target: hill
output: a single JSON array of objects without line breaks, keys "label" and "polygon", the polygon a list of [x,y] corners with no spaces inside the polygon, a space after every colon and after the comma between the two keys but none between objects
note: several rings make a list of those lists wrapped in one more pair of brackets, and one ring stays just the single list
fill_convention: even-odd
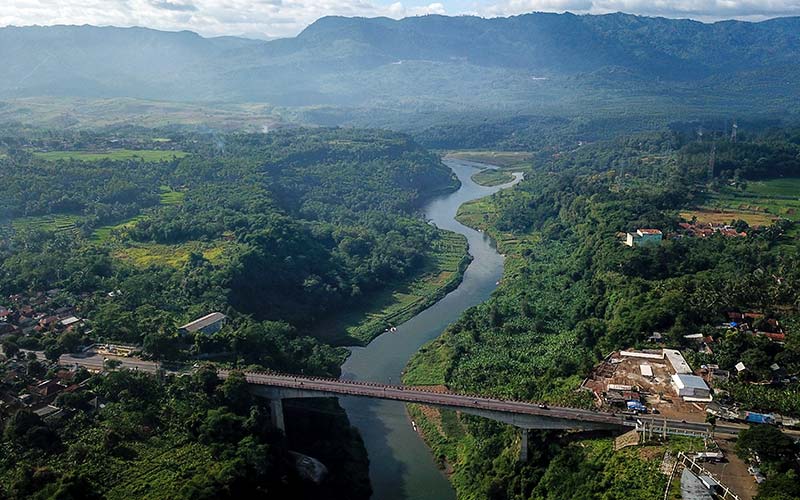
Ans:
[{"label": "hill", "polygon": [[[402,19],[324,17],[293,38],[259,42],[235,37],[205,38],[190,32],[164,32],[147,29],[82,26],[10,27],[0,29],[0,61],[9,76],[0,80],[0,100],[44,96],[91,98],[132,98],[205,103],[261,102],[284,107],[310,107],[318,118],[342,123],[368,108],[420,114],[473,110],[501,112],[636,108],[658,109],[797,112],[796,96],[800,88],[800,18],[782,18],[756,23],[729,21],[708,24],[692,21],[614,14],[599,16],[537,13],[507,18],[425,16]],[[319,107],[352,110],[320,116]]]}]

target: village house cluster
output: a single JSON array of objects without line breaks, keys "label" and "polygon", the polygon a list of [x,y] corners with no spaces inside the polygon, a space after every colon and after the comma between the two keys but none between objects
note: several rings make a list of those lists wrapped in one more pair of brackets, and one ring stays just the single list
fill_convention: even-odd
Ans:
[{"label": "village house cluster", "polygon": [[665,239],[696,238],[706,238],[718,234],[724,237],[733,238],[746,237],[749,235],[745,232],[739,231],[731,225],[714,223],[682,222],[678,224],[679,230],[665,235],[662,230],[651,228],[640,228],[635,231],[626,233],[619,233],[623,238],[624,244],[630,247],[639,247],[651,245],[658,245]]},{"label": "village house cluster", "polygon": [[41,292],[31,296],[17,294],[9,296],[6,306],[0,306],[0,338],[12,335],[18,336],[43,334],[49,332],[59,333],[74,330],[83,325],[84,321],[80,316],[75,306],[71,305],[65,305],[59,300],[62,290],[54,289],[43,293]]}]

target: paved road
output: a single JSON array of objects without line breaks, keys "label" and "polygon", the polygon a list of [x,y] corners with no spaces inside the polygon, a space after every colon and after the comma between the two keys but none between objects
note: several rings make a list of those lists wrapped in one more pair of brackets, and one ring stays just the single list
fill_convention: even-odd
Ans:
[{"label": "paved road", "polygon": [[[505,413],[533,415],[577,421],[616,425],[622,427],[634,427],[637,420],[651,422],[656,430],[661,429],[666,421],[668,431],[681,430],[685,431],[708,432],[709,424],[694,422],[687,422],[642,415],[634,417],[593,410],[559,407],[540,408],[538,404],[529,402],[504,400],[474,395],[467,395],[419,388],[335,379],[330,379],[263,373],[245,372],[247,381],[253,384],[333,394],[349,395],[401,401],[411,403],[445,406],[456,409],[461,408],[481,409]],[[735,435],[746,426],[727,422],[718,424],[714,434],[723,435]],[[228,371],[219,371],[220,378],[228,377]]]},{"label": "paved road", "polygon": [[132,370],[142,371],[150,373],[156,373],[159,367],[158,362],[146,361],[135,358],[106,355],[102,355],[93,353],[87,354],[65,354],[59,357],[59,364],[66,366],[78,366],[86,368],[90,370],[102,370],[106,360],[115,360],[120,362],[120,367]]}]

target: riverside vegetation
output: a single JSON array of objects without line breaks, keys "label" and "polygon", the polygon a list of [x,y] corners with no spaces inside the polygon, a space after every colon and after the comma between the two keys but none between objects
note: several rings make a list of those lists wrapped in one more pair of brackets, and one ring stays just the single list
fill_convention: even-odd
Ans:
[{"label": "riverside vegetation", "polygon": [[[566,154],[535,156],[525,180],[516,189],[462,206],[458,219],[491,234],[508,258],[502,284],[489,301],[469,310],[437,340],[424,347],[408,365],[405,382],[423,385],[445,385],[453,390],[562,404],[591,406],[592,398],[576,389],[591,366],[614,348],[646,347],[651,331],[665,332],[666,342],[696,352],[684,335],[698,332],[715,337],[714,355],[693,354],[694,364],[715,363],[730,371],[741,359],[749,372],[726,386],[732,399],[749,409],[800,415],[800,386],[795,380],[768,385],[749,383],[773,380],[771,365],[776,362],[786,374],[800,374],[800,275],[797,265],[800,243],[784,208],[768,205],[758,209],[769,225],[751,227],[743,220],[726,221],[747,232],[747,238],[669,238],[657,247],[631,248],[621,245],[618,233],[642,227],[659,227],[666,233],[679,233],[680,215],[732,191],[739,193],[775,186],[775,203],[792,207],[796,198],[777,196],[791,177],[800,177],[800,136],[795,129],[754,132],[734,143],[720,134],[699,144],[695,136],[675,131],[636,135],[584,146]],[[502,425],[449,412],[426,412],[411,408],[438,460],[453,467],[452,480],[460,499],[615,498],[620,487],[628,499],[659,497],[666,483],[651,461],[642,463],[634,451],[612,456],[608,440],[587,442],[546,432],[533,433],[532,458],[527,464],[517,464],[518,433]],[[789,334],[784,345],[765,338],[717,328],[729,311],[758,311],[781,321]],[[794,479],[798,465],[784,466],[770,475],[759,498],[796,498],[800,493]],[[717,153],[714,172],[708,172],[712,147]]]},{"label": "riverside vegetation", "polygon": [[[35,298],[47,290],[55,306],[73,306],[85,323],[77,328],[11,332],[2,337],[3,352],[17,359],[3,365],[2,390],[15,394],[45,375],[59,355],[96,341],[142,344],[145,356],[173,363],[209,356],[226,366],[336,376],[347,353],[340,345],[364,342],[457,282],[465,254],[464,240],[427,224],[415,212],[427,198],[458,186],[447,167],[404,135],[385,132],[325,129],[219,136],[138,131],[61,133],[8,128],[1,140],[0,176],[5,194],[0,202],[4,225],[0,247],[0,291],[5,299],[14,293]],[[249,397],[241,378],[217,384],[210,369],[191,376],[163,379],[124,371],[90,379],[80,392],[67,394],[56,403],[69,412],[65,419],[45,421],[26,409],[4,417],[0,464],[0,496],[7,498],[317,498],[324,491],[327,497],[369,498],[366,451],[336,402],[323,401],[287,410],[289,425],[286,437],[269,430],[269,412],[262,402]],[[330,465],[328,477],[319,485],[298,479],[288,449],[308,453]],[[223,311],[231,321],[215,335],[179,336],[176,326],[212,311]],[[48,361],[33,360],[20,349],[43,350]],[[406,288],[414,300],[393,296],[391,292]],[[135,150],[155,145],[163,149],[139,154]],[[337,329],[318,329],[324,321],[338,325]],[[358,336],[349,336],[347,326],[357,328]],[[342,310],[360,311],[344,318]]]}]

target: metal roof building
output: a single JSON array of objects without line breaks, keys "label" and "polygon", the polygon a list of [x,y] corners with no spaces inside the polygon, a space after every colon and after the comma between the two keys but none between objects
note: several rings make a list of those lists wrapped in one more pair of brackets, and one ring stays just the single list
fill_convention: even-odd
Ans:
[{"label": "metal roof building", "polygon": [[701,399],[710,398],[711,393],[710,389],[704,380],[700,377],[693,375],[677,374],[672,376],[672,384],[678,395],[687,398],[696,398]]},{"label": "metal roof building", "polygon": [[201,332],[207,334],[215,333],[221,329],[228,317],[219,312],[214,312],[190,322],[180,327],[179,330],[183,333],[188,333]]}]

